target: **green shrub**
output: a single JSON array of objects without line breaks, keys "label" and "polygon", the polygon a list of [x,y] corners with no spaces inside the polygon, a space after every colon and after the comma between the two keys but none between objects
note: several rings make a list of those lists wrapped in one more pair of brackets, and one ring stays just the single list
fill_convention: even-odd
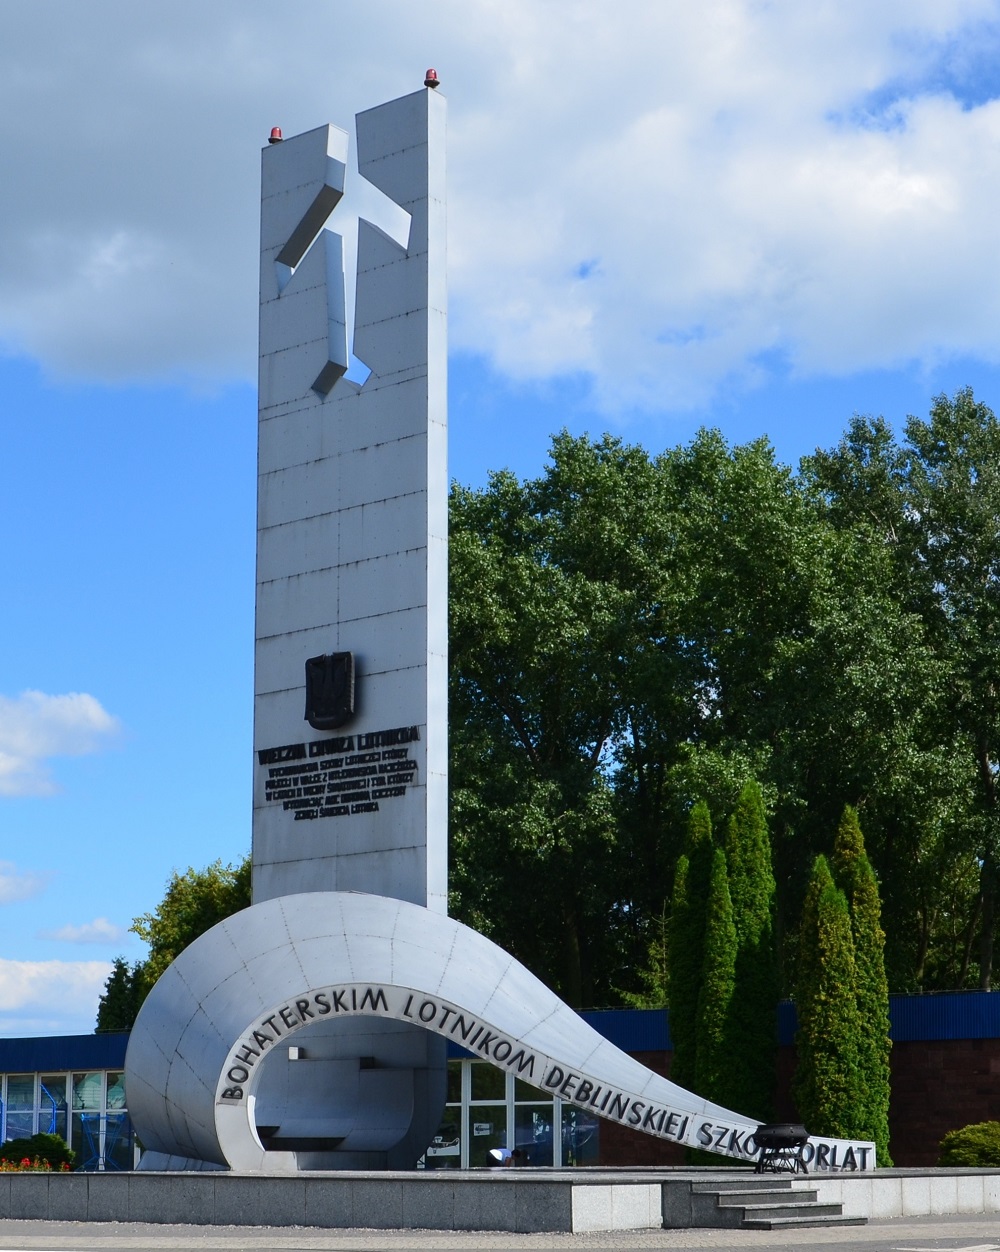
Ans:
[{"label": "green shrub", "polygon": [[1000,1121],[985,1121],[948,1132],[941,1141],[940,1148],[939,1165],[957,1167],[1000,1166]]},{"label": "green shrub", "polygon": [[72,1170],[76,1160],[76,1155],[59,1135],[40,1133],[28,1138],[18,1138],[0,1144],[0,1161],[8,1161],[19,1162],[25,1158],[32,1160],[36,1158],[48,1163],[52,1169],[58,1171],[65,1164]]}]

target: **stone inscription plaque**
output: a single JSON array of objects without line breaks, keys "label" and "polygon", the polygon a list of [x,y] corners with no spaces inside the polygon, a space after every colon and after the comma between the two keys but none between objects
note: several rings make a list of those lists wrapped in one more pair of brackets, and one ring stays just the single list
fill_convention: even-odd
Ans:
[{"label": "stone inscription plaque", "polygon": [[412,726],[258,750],[258,765],[267,769],[264,783],[266,804],[280,804],[283,810],[293,812],[295,821],[343,817],[361,813],[378,812],[384,802],[403,797],[414,780],[418,764],[410,755],[409,744],[419,740],[419,727]]}]

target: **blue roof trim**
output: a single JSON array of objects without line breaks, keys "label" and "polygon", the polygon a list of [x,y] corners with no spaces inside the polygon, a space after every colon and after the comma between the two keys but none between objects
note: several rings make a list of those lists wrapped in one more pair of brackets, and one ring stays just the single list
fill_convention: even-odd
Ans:
[{"label": "blue roof trim", "polygon": [[[890,1036],[894,1043],[995,1038],[1000,1038],[1000,995],[988,992],[970,991],[965,992],[934,993],[926,995],[895,995],[889,997]],[[793,1045],[797,1023],[795,1004],[786,1000],[779,1005],[778,1020],[779,1044]]]},{"label": "blue roof trim", "polygon": [[922,996],[890,996],[891,1037],[897,1042],[993,1038],[1000,1038],[1000,995],[989,992],[965,992],[939,993]]},{"label": "blue roof trim", "polygon": [[671,1051],[673,1046],[669,1028],[668,1012],[664,1009],[639,1009],[635,1010],[604,1010],[584,1011],[580,1015],[607,1040],[626,1052],[653,1051]]},{"label": "blue roof trim", "polygon": [[[601,1035],[626,1052],[658,1051],[671,1051],[673,1045],[670,1037],[667,1011],[663,1009],[634,1010],[624,1009],[584,1010],[578,1014]],[[448,1059],[483,1059],[449,1039],[447,1049]]]},{"label": "blue roof trim", "polygon": [[[894,1042],[1000,1038],[1000,994],[976,991],[890,997],[890,1031]],[[0,1039],[0,1072],[11,1073],[76,1071],[123,1069],[128,1033],[117,1033],[6,1039]],[[672,1050],[667,1010],[656,1009],[638,1010],[610,1009],[584,1011],[580,1015],[600,1034],[625,1052],[656,1052]],[[778,1038],[781,1045],[793,1045],[797,1022],[794,1002],[785,1001],[778,1005]],[[466,1058],[475,1055],[448,1040],[448,1058]]]},{"label": "blue roof trim", "polygon": [[[600,1034],[624,1052],[669,1052],[673,1048],[666,1009],[584,1009],[580,1016]],[[448,1060],[466,1060],[477,1055],[448,1039]]]},{"label": "blue roof trim", "polygon": [[77,1071],[122,1069],[129,1036],[127,1032],[7,1039],[0,1039],[0,1072],[11,1073]]},{"label": "blue roof trim", "polygon": [[[908,996],[890,996],[890,1035],[896,1043],[985,1038],[1000,1038],[1000,994],[976,991]],[[642,1010],[610,1009],[586,1011],[579,1014],[603,1036],[626,1052],[672,1051],[668,1010]],[[782,1001],[777,1008],[778,1044],[786,1046],[793,1045],[798,1021],[793,1001]],[[451,1060],[475,1055],[449,1041],[448,1055]]]}]

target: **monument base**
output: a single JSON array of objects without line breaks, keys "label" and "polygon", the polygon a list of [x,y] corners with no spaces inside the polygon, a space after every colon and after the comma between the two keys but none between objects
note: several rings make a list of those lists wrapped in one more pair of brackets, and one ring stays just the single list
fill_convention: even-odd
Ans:
[{"label": "monument base", "polygon": [[343,1229],[414,1229],[529,1232],[561,1232],[660,1228],[662,1175],[603,1171],[583,1177],[580,1172],[500,1169],[494,1172],[461,1173],[454,1171],[300,1173],[294,1177],[274,1177],[226,1172],[176,1173],[0,1174],[0,1219],[157,1223],[203,1226],[306,1226]]},{"label": "monument base", "polygon": [[[748,1169],[619,1169],[452,1171],[304,1174],[282,1179],[226,1172],[186,1173],[0,1174],[0,1219],[177,1224],[200,1226],[306,1226],[342,1229],[413,1229],[574,1233],[620,1230],[729,1225],[698,1214],[689,1199],[697,1191],[754,1185],[754,1175]],[[795,1185],[815,1189],[821,1203],[842,1203],[844,1220],[1000,1212],[1000,1169],[890,1169],[864,1174],[811,1175]]]}]

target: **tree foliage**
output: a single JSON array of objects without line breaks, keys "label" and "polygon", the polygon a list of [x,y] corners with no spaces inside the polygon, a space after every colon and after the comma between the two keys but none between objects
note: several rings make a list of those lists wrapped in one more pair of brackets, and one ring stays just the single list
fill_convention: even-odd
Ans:
[{"label": "tree foliage", "polygon": [[144,965],[144,976],[151,987],[169,965],[191,942],[220,921],[249,905],[251,901],[251,864],[249,856],[237,866],[223,864],[219,859],[200,871],[190,867],[184,874],[172,873],[164,897],[155,910],[135,918],[131,929],[148,944],[149,953]]},{"label": "tree foliage", "polygon": [[711,816],[706,802],[700,801],[692,807],[688,822],[685,854],[679,860],[675,876],[669,936],[669,971],[668,992],[671,1011],[672,1056],[671,1078],[682,1086],[694,1087],[697,1072],[698,1012],[705,957],[706,903],[709,893],[713,856]]},{"label": "tree foliage", "polygon": [[849,1139],[863,1137],[860,1113],[864,1100],[863,1080],[859,1066],[858,1045],[863,1026],[857,1007],[856,975],[850,917],[846,895],[835,886],[826,857],[818,856],[803,904],[796,1001],[798,1028],[796,1039],[797,1064],[794,1085],[798,1113],[811,1134]]},{"label": "tree foliage", "polygon": [[969,1125],[949,1132],[942,1138],[940,1146],[939,1165],[947,1168],[994,1167],[1000,1166],[1000,1122],[988,1121]]},{"label": "tree foliage", "polygon": [[862,832],[856,811],[847,805],[837,830],[832,858],[835,877],[849,902],[856,974],[855,993],[862,1028],[858,1041],[858,1062],[861,1086],[860,1123],[863,1135],[875,1141],[877,1162],[883,1166],[892,1165],[889,1149],[890,1049],[889,993],[884,960],[885,937],[880,922],[881,907],[877,882],[865,852]]},{"label": "tree foliage", "polygon": [[727,1105],[763,1122],[771,1120],[776,1058],[778,982],[774,928],[775,888],[769,832],[761,789],[756,782],[747,782],[727,823],[725,845],[736,938],[733,993],[730,1014],[730,1079]]},{"label": "tree foliage", "polygon": [[715,848],[713,856],[708,893],[704,908],[704,951],[697,1007],[697,1044],[693,1090],[715,1103],[728,1103],[732,1093],[734,1064],[739,1042],[734,1038],[733,1003],[736,976],[737,932],[727,873],[726,854],[722,848]]},{"label": "tree foliage", "polygon": [[[653,919],[650,928],[650,937],[647,944],[645,964],[638,969],[639,990],[618,989],[618,993],[626,1007],[642,1009],[653,1008],[666,1008],[669,1000],[670,960],[670,919],[668,915],[667,902],[665,902],[659,918]],[[678,880],[675,874],[675,892],[677,889]]]},{"label": "tree foliage", "polygon": [[996,597],[1000,592],[1000,434],[991,411],[962,392],[936,401],[928,421],[910,420],[900,441],[882,419],[856,418],[838,447],[806,459],[798,473],[778,463],[766,440],[732,447],[714,430],[654,456],[611,438],[556,436],[543,473],[524,482],[503,471],[479,492],[454,486],[451,501],[451,784],[452,912],[502,943],[572,1003],[656,1002],[675,954],[663,948],[690,806],[707,795],[720,830],[749,780],[758,779],[769,818],[776,889],[772,911],[782,990],[790,990],[803,897],[816,854],[826,853],[845,803],[859,810],[881,894],[887,976],[894,991],[989,985],[1000,835],[994,790],[998,769]]},{"label": "tree foliage", "polygon": [[799,1022],[795,1092],[800,1115],[812,1133],[874,1140],[879,1165],[891,1165],[888,1138],[889,1079],[889,1005],[883,957],[884,937],[879,923],[880,907],[877,884],[866,855],[858,815],[849,805],[844,811],[835,836],[831,868],[824,856],[817,857],[804,902],[798,958],[796,1001]]},{"label": "tree foliage", "polygon": [[168,882],[164,898],[154,911],[134,919],[131,929],[148,944],[148,957],[130,967],[122,956],[116,959],[98,1004],[97,1031],[129,1030],[148,992],[170,963],[194,940],[217,923],[251,904],[251,864],[249,856],[237,866],[215,862],[200,871],[190,867],[184,874],[174,872]]},{"label": "tree foliage", "polygon": [[104,991],[99,1000],[95,1033],[106,1033],[130,1030],[146,993],[143,962],[136,962],[130,966],[123,956],[114,958],[112,971],[106,982]]},{"label": "tree foliage", "polygon": [[997,675],[1000,670],[1000,633],[996,628],[1000,594],[1000,422],[967,388],[953,397],[936,397],[928,420],[910,417],[900,444],[884,420],[856,417],[838,448],[810,459],[805,471],[841,532],[866,535],[872,548],[887,556],[888,590],[921,629],[909,656],[920,675],[911,738],[923,768],[907,771],[907,787],[873,789],[872,819],[865,817],[871,848],[886,894],[890,968],[895,985],[902,985],[904,963],[914,970],[917,986],[963,986],[974,978],[983,989],[991,988],[1000,834],[997,782],[1000,759]]},{"label": "tree foliage", "polygon": [[521,484],[509,473],[494,474],[484,493],[453,488],[451,504],[451,702],[452,912],[502,942],[575,1006],[607,998],[624,959],[638,965],[645,948],[645,927],[662,908],[663,896],[637,920],[632,887],[640,867],[614,813],[613,746],[628,731],[627,687],[640,656],[661,535],[656,478],[646,453],[607,439],[595,445],[563,435],[555,441],[551,471],[537,481]]}]

